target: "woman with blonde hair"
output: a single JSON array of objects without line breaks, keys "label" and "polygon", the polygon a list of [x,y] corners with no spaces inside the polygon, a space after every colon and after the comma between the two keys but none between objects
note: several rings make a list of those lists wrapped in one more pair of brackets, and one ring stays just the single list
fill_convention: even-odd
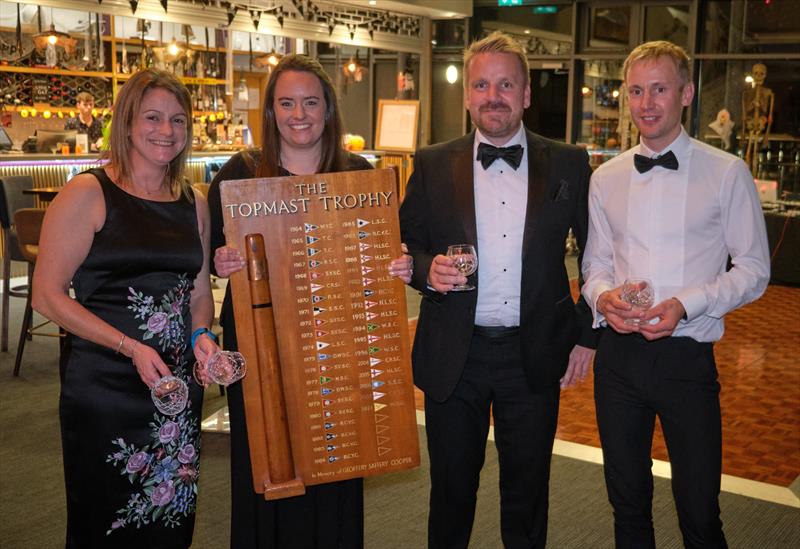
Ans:
[{"label": "woman with blonde hair", "polygon": [[[104,155],[108,164],[77,175],[62,189],[45,216],[33,286],[33,307],[69,332],[62,351],[60,413],[67,500],[66,547],[121,547],[186,548],[191,546],[198,486],[202,387],[192,380],[191,367],[195,359],[203,363],[218,349],[208,330],[214,315],[209,279],[209,219],[206,201],[187,186],[182,171],[191,146],[191,104],[189,92],[173,75],[158,70],[140,71],[125,83],[116,102],[109,150]],[[172,417],[156,410],[149,391],[162,376],[180,377],[189,387],[186,408]],[[68,294],[72,284],[76,299]]]}]

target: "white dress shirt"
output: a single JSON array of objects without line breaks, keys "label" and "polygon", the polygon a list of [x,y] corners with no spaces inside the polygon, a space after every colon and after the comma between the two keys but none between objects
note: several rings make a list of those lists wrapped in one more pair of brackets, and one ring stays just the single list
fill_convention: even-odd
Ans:
[{"label": "white dress shirt", "polygon": [[522,245],[528,193],[528,157],[526,133],[521,123],[518,132],[503,146],[508,147],[519,144],[524,148],[520,166],[515,170],[502,159],[497,159],[485,170],[476,158],[479,142],[491,144],[477,129],[474,144],[473,157],[474,193],[478,247],[478,275],[479,285],[477,299],[475,324],[482,326],[518,326],[520,317],[521,272],[522,262]]},{"label": "white dress shirt", "polygon": [[[659,155],[640,144],[599,167],[592,175],[589,194],[590,224],[582,268],[585,280],[582,293],[593,308],[595,328],[606,321],[596,308],[597,299],[604,291],[619,287],[627,277],[648,278],[654,283],[656,304],[673,296],[683,304],[688,318],[679,322],[672,335],[690,337],[703,343],[719,340],[724,330],[723,315],[760,297],[769,282],[770,260],[764,219],[753,178],[741,159],[691,138],[683,132]],[[680,168],[672,170],[657,166],[645,173],[638,173],[633,164],[634,154],[656,157],[670,150],[676,155]],[[726,272],[728,254],[732,259],[733,268]]]}]

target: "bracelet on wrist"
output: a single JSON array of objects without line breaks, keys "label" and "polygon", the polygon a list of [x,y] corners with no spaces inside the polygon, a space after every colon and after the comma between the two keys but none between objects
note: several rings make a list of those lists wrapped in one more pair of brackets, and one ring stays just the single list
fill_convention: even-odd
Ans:
[{"label": "bracelet on wrist", "polygon": [[191,335],[191,348],[193,349],[195,345],[197,340],[201,335],[205,334],[209,337],[216,342],[217,338],[215,334],[205,327],[201,327],[193,331]]},{"label": "bracelet on wrist", "polygon": [[115,351],[115,354],[119,354],[119,353],[122,348],[124,342],[126,338],[127,337],[123,334],[120,339]]},{"label": "bracelet on wrist", "polygon": [[135,363],[134,354],[136,348],[139,344],[139,340],[133,340],[133,344],[130,349],[130,358],[132,362],[132,363],[135,367]]}]

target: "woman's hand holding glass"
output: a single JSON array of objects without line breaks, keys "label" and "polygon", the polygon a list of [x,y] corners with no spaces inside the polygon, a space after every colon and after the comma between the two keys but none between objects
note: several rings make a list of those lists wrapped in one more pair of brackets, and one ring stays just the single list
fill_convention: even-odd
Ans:
[{"label": "woman's hand holding glass", "polygon": [[126,338],[125,342],[125,347],[129,350],[131,359],[141,379],[147,386],[152,388],[161,378],[172,375],[171,369],[164,362],[157,351],[151,347],[138,341]]},{"label": "woman's hand holding glass", "polygon": [[220,352],[220,349],[215,340],[206,333],[203,333],[196,338],[193,348],[193,352],[196,360],[195,365],[195,379],[199,385],[206,386],[212,381],[206,375],[204,370],[197,372],[197,364],[206,364],[211,357]]},{"label": "woman's hand holding glass", "polygon": [[129,350],[131,359],[142,381],[150,388],[151,398],[158,411],[163,414],[173,416],[184,410],[188,401],[188,387],[184,381],[172,375],[171,367],[165,363],[155,349],[138,341],[126,338],[122,341],[132,341]]},{"label": "woman's hand holding glass", "polygon": [[242,354],[238,352],[219,350],[211,356],[204,362],[199,361],[195,362],[193,373],[196,381],[203,386],[207,386],[211,383],[215,383],[226,387],[235,382],[243,378],[246,373],[246,362]]},{"label": "woman's hand holding glass", "polygon": [[185,409],[188,402],[188,386],[182,379],[169,375],[159,379],[151,388],[151,398],[155,406],[159,412],[165,415],[172,416],[177,415]]}]

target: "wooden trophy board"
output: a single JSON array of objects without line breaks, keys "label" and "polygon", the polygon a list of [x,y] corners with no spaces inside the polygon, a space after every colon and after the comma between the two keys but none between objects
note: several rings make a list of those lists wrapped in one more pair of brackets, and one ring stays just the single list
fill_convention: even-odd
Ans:
[{"label": "wooden trophy board", "polygon": [[[225,181],[220,185],[227,245],[240,250],[245,258],[245,236],[259,232],[264,237],[293,464],[302,483],[311,485],[417,467],[420,461],[411,370],[404,283],[388,274],[389,261],[401,254],[397,196],[393,171],[386,169],[299,176]],[[256,356],[256,338],[266,337],[255,333],[247,267],[231,277],[238,346],[247,361],[248,371],[243,384],[255,492],[264,493],[269,481],[264,399],[267,392]]]}]

